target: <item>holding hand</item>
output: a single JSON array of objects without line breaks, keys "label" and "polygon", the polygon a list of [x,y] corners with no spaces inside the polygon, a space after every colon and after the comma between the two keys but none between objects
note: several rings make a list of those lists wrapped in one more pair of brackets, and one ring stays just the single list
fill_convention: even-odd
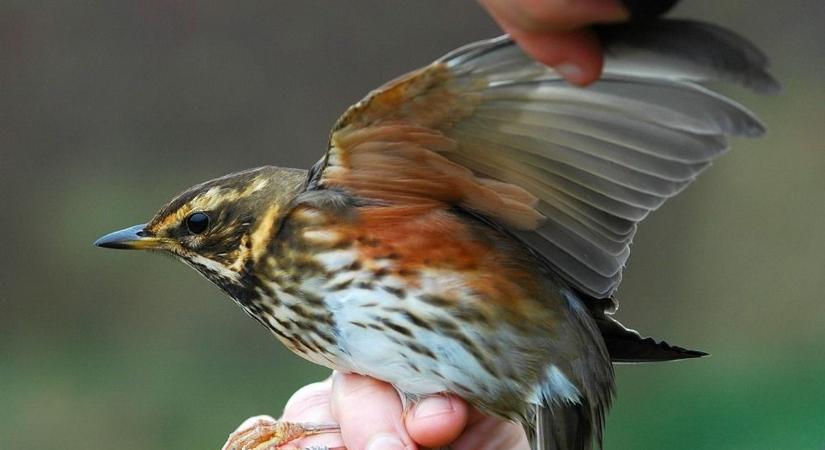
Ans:
[{"label": "holding hand", "polygon": [[[364,376],[335,373],[330,379],[305,386],[296,392],[288,402],[280,421],[301,424],[340,424],[340,429],[300,438],[296,440],[278,442],[280,450],[297,450],[309,448],[321,448],[357,450],[409,450],[449,446],[453,450],[529,450],[526,437],[520,425],[500,419],[489,417],[469,408],[463,400],[452,396],[428,397],[404,413],[399,395],[390,385]],[[229,450],[238,441],[232,439],[243,433],[265,433],[277,422],[269,416],[256,416],[245,421],[223,448]]]},{"label": "holding hand", "polygon": [[592,83],[600,76],[603,63],[603,56],[597,37],[587,27],[592,24],[620,22],[629,19],[629,13],[619,0],[479,0],[497,22],[527,54],[540,62],[552,67],[571,83],[583,86]]}]

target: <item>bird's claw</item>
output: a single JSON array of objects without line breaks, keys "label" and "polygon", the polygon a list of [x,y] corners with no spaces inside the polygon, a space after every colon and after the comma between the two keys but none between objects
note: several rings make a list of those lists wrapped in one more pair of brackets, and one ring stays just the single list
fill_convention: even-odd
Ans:
[{"label": "bird's claw", "polygon": [[[228,439],[222,450],[298,450],[291,443],[302,438],[318,434],[339,432],[340,428],[337,424],[322,424],[300,423],[281,421],[275,421],[267,419],[258,419],[250,425],[233,432]],[[310,447],[302,450],[337,450],[327,447]]]}]

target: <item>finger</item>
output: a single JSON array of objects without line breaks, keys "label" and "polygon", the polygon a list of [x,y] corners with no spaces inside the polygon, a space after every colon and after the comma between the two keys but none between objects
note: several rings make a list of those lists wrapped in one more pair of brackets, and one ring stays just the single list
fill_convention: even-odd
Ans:
[{"label": "finger", "polygon": [[603,63],[603,57],[600,44],[595,34],[588,30],[583,30],[561,33],[532,33],[515,30],[506,30],[521,48],[531,57],[542,63],[552,67],[569,82],[581,86],[587,85],[597,80],[601,74]]},{"label": "finger", "polygon": [[394,388],[390,385],[371,378],[358,375],[336,373],[333,375],[332,412],[341,427],[343,440],[348,450],[416,450],[416,446],[406,431],[402,419],[402,407],[400,399]]},{"label": "finger", "polygon": [[[336,422],[330,407],[332,386],[331,378],[321,382],[311,384],[303,387],[294,393],[285,406],[284,412],[280,420],[304,424],[331,424]],[[310,436],[291,442],[287,446],[279,447],[285,450],[300,449],[314,447],[328,447],[332,448],[343,447],[343,442],[340,433],[324,433],[318,435]]]},{"label": "finger", "polygon": [[425,447],[434,448],[446,446],[454,441],[463,431],[467,422],[468,414],[468,405],[462,400],[453,396],[433,396],[423,400],[413,407],[405,418],[406,430],[415,442]]},{"label": "finger", "polygon": [[309,421],[318,422],[335,422],[330,407],[330,400],[332,387],[331,378],[324,381],[307,385],[301,388],[293,394],[286,404],[281,420],[296,422],[305,422]]},{"label": "finger", "polygon": [[526,434],[520,424],[500,418],[482,414],[475,409],[469,411],[468,424],[462,435],[451,445],[451,450],[498,450],[502,449],[513,450],[530,450]]},{"label": "finger", "polygon": [[501,26],[532,32],[552,32],[569,31],[594,23],[608,23],[622,21],[629,19],[629,13],[619,0],[479,0]]}]

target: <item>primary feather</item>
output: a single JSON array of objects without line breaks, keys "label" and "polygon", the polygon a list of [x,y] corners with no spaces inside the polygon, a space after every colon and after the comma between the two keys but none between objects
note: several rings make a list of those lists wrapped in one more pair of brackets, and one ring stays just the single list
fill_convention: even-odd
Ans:
[{"label": "primary feather", "polygon": [[773,92],[779,87],[766,71],[766,58],[752,44],[731,32],[709,24],[676,20],[661,20],[646,24],[621,25],[599,28],[607,58],[602,79],[584,90],[565,83],[555,72],[530,59],[507,37],[471,44],[440,59],[456,74],[453,83],[481,98],[473,112],[445,132],[459,143],[447,157],[459,161],[476,173],[520,186],[540,199],[536,208],[546,219],[535,230],[516,230],[516,235],[541,254],[575,287],[592,296],[607,297],[617,289],[637,224],[670,197],[680,192],[717,157],[727,150],[726,135],[758,137],[765,129],[746,108],[695,83],[716,80],[732,81],[761,92]]}]

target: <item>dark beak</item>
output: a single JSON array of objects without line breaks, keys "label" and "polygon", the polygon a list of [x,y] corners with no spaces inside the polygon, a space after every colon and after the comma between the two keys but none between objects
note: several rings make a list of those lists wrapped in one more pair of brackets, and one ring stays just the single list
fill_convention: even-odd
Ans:
[{"label": "dark beak", "polygon": [[94,242],[94,245],[99,247],[117,249],[155,249],[159,248],[160,240],[150,235],[146,232],[145,228],[146,224],[140,224],[105,235]]}]

